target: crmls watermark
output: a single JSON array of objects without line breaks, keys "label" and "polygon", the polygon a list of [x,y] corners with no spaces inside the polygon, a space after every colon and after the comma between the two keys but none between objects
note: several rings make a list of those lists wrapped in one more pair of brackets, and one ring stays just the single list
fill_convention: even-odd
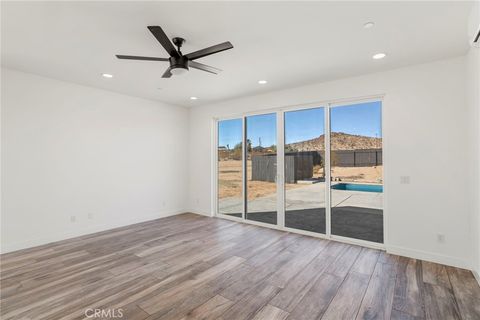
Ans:
[{"label": "crmls watermark", "polygon": [[90,309],[86,309],[84,313],[87,318],[104,318],[102,319],[109,318],[123,318],[123,309],[94,309],[88,308]]}]

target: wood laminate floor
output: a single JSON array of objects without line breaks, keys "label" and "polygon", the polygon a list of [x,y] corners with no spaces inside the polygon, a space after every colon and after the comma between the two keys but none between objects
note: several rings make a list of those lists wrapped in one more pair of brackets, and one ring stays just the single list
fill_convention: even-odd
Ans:
[{"label": "wood laminate floor", "polygon": [[204,217],[192,214],[183,214],[7,254],[1,256],[1,319],[91,319],[96,308],[108,313],[93,319],[223,319],[227,320],[254,319],[435,319],[480,319],[480,289],[470,271],[387,254],[381,251],[223,220]]}]

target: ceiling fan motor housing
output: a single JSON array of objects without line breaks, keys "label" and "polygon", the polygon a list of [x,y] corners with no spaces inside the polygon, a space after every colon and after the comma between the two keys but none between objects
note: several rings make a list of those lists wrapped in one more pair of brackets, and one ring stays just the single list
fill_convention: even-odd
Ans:
[{"label": "ceiling fan motor housing", "polygon": [[169,58],[170,64],[171,69],[175,69],[180,68],[188,70],[188,58],[184,57],[186,56],[174,57],[173,56]]}]

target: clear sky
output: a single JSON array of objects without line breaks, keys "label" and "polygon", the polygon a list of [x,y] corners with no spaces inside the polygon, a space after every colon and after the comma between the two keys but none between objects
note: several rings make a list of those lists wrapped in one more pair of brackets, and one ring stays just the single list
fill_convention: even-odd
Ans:
[{"label": "clear sky", "polygon": [[237,143],[242,142],[242,119],[233,119],[231,120],[223,120],[218,123],[218,134],[219,146],[228,146],[231,150]]},{"label": "clear sky", "polygon": [[[330,119],[332,132],[341,132],[372,137],[381,137],[381,102],[369,102],[358,104],[331,108],[331,115]],[[324,107],[304,110],[285,112],[285,135],[287,144],[312,139],[324,134]],[[253,147],[258,146],[260,137],[262,146],[266,147],[276,144],[276,113],[260,115],[247,117],[247,138],[251,140]],[[242,123],[241,119],[219,121],[219,146],[225,146],[228,144],[230,148],[242,141]]]},{"label": "clear sky", "polygon": [[276,138],[277,133],[276,126],[276,114],[274,113],[252,116],[246,118],[247,137],[251,142],[253,147],[259,146],[261,141],[261,146],[268,147],[272,145],[276,145]]},{"label": "clear sky", "polygon": [[285,112],[285,143],[288,144],[290,143],[308,140],[318,137],[324,133],[324,107],[304,110]]},{"label": "clear sky", "polygon": [[331,108],[331,113],[330,120],[332,132],[342,132],[350,134],[374,137],[382,137],[381,120],[381,104],[380,100],[375,102],[371,102],[339,107]]}]

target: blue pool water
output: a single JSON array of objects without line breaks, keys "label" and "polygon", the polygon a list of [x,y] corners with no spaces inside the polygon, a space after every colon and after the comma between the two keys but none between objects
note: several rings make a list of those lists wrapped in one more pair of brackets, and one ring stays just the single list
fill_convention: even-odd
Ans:
[{"label": "blue pool water", "polygon": [[370,192],[383,193],[383,186],[381,185],[360,184],[347,183],[336,183],[338,184],[333,184],[331,188],[333,189],[340,190],[357,191]]}]

